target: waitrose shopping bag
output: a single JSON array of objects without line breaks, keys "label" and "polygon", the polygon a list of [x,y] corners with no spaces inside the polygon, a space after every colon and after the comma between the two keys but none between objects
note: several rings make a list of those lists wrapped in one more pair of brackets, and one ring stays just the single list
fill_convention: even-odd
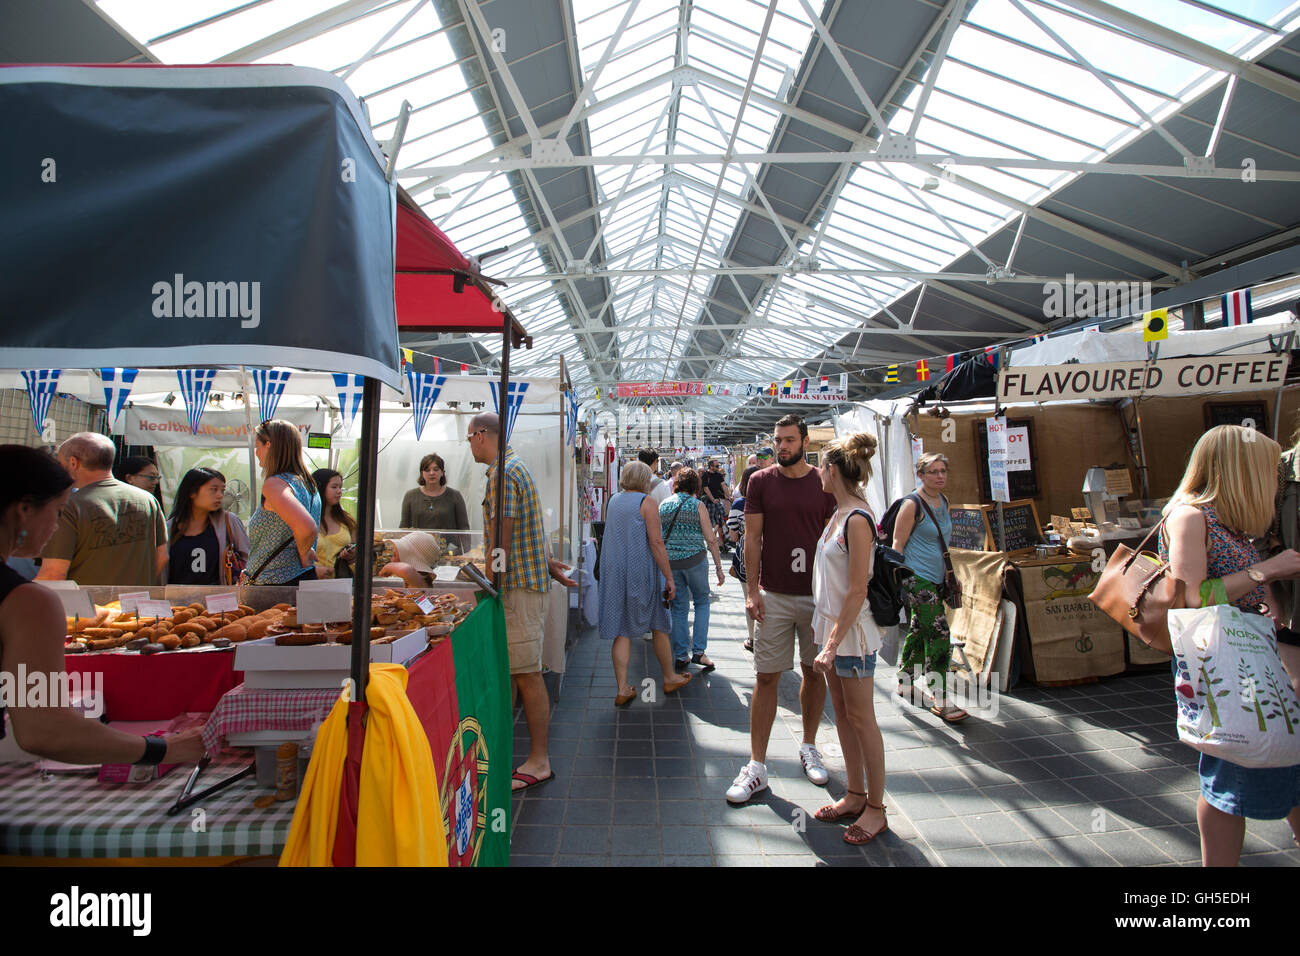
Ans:
[{"label": "waitrose shopping bag", "polygon": [[1229,604],[1195,609],[1169,610],[1168,623],[1176,662],[1175,693],[1178,709],[1177,725],[1180,740],[1201,752],[1246,767],[1280,767],[1300,764],[1300,701],[1279,659],[1271,620],[1263,615],[1247,613]]}]

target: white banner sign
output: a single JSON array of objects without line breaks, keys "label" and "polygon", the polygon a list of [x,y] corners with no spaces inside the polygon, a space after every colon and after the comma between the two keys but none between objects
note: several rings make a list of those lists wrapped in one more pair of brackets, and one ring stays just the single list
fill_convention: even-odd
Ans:
[{"label": "white banner sign", "polygon": [[824,391],[815,391],[810,388],[806,393],[798,393],[778,394],[776,397],[779,403],[846,403],[848,399],[847,390],[835,388]]},{"label": "white banner sign", "polygon": [[[181,407],[148,407],[137,406],[128,408],[118,419],[116,433],[123,435],[127,445],[218,447],[247,447],[249,438],[245,410],[207,410],[200,421],[197,435],[192,433],[185,409]],[[325,413],[311,408],[288,408],[281,406],[277,411],[277,418],[296,424],[302,433],[305,445],[308,431],[323,432],[327,431]],[[254,413],[254,428],[261,421]]]},{"label": "white banner sign", "polygon": [[986,419],[988,454],[988,464],[992,497],[994,501],[1010,502],[1007,473],[1007,430],[1005,417]]},{"label": "white banner sign", "polygon": [[1006,437],[1006,472],[1031,470],[1029,440],[1027,427],[1007,428]]},{"label": "white banner sign", "polygon": [[1010,368],[998,374],[998,396],[1003,403],[1070,399],[1113,399],[1141,396],[1173,396],[1273,389],[1280,387],[1285,379],[1289,356],[1266,352],[1242,355],[1161,359],[1151,363],[1144,361]]}]

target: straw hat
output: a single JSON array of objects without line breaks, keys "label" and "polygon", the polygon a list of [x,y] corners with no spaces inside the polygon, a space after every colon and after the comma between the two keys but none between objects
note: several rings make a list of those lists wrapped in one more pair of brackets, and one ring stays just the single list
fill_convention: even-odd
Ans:
[{"label": "straw hat", "polygon": [[392,541],[398,552],[399,560],[422,572],[432,574],[434,570],[434,566],[441,556],[441,551],[433,536],[424,531],[414,531]]}]

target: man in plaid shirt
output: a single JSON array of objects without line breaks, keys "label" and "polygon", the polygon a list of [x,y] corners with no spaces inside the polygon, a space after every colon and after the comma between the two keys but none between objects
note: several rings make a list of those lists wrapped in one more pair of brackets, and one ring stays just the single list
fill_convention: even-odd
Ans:
[{"label": "man in plaid shirt", "polygon": [[496,511],[499,422],[497,414],[484,412],[471,419],[468,437],[475,462],[488,465],[486,493],[483,500],[485,551],[489,554],[488,570],[503,570],[500,582],[508,645],[512,693],[521,698],[530,738],[530,754],[514,773],[512,787],[516,792],[555,778],[549,763],[548,743],[550,703],[541,672],[542,644],[548,592],[551,577],[572,588],[577,583],[563,575],[564,564],[550,558],[543,528],[539,496],[529,470],[507,444],[504,466],[505,474],[501,548],[504,554],[504,564],[489,553],[494,545],[493,521]]}]

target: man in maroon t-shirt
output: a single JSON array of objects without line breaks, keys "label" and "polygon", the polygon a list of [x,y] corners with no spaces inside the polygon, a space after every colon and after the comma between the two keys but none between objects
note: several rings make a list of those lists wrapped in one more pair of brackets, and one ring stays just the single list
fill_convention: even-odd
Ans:
[{"label": "man in maroon t-shirt", "polygon": [[836,509],[835,498],[823,491],[818,471],[806,463],[807,427],[799,416],[787,415],[776,423],[773,434],[778,463],[750,476],[745,503],[746,612],[757,622],[753,642],[756,682],[751,703],[751,759],[726,793],[729,803],[742,803],[767,786],[766,751],[777,708],[777,688],[781,673],[792,668],[797,636],[802,673],[800,696],[803,734],[800,756],[806,776],[815,784],[824,785],[829,778],[815,745],[826,696],[826,683],[812,667],[817,654],[812,631],[812,568],[818,540]]}]

